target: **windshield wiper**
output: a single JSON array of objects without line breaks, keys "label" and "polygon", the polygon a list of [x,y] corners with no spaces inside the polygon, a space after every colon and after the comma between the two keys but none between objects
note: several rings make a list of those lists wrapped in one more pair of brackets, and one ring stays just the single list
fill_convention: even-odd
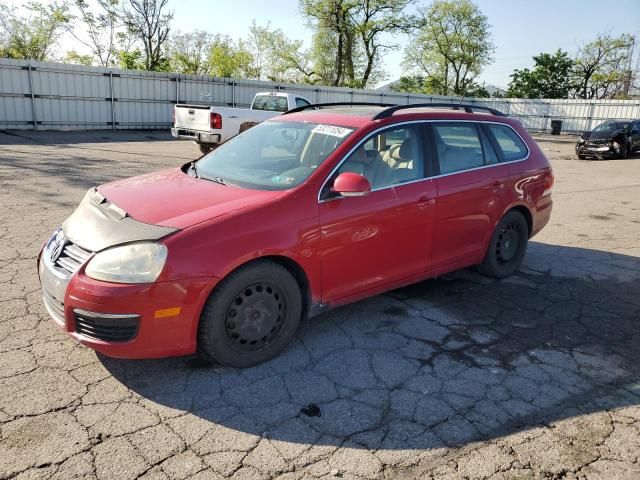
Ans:
[{"label": "windshield wiper", "polygon": [[222,185],[227,185],[221,177],[212,177],[207,179],[213,181]]}]

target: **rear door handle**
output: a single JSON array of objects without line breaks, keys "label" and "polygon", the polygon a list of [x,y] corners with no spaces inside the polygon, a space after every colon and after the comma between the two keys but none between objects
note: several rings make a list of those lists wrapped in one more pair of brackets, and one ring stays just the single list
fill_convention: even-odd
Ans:
[{"label": "rear door handle", "polygon": [[432,205],[435,205],[436,201],[436,199],[427,195],[422,195],[419,199],[417,203],[418,208],[425,208]]},{"label": "rear door handle", "polygon": [[500,192],[504,187],[504,184],[501,182],[494,182],[491,187],[493,192],[498,193],[496,192]]}]

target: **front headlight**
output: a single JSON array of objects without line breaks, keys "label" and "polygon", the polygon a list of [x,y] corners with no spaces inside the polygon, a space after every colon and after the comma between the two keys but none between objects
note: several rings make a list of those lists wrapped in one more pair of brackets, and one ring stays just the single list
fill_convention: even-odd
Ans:
[{"label": "front headlight", "polygon": [[162,243],[139,242],[107,249],[99,253],[90,260],[84,272],[90,277],[99,280],[118,283],[150,283],[155,281],[163,269],[167,256],[167,249]]}]

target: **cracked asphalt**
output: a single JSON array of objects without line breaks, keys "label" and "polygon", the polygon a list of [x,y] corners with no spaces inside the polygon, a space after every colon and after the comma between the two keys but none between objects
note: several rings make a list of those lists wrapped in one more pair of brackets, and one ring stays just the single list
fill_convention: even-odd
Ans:
[{"label": "cracked asphalt", "polygon": [[40,246],[70,213],[91,185],[180,164],[199,155],[193,143],[172,141],[166,132],[0,132],[0,479],[281,479],[616,479],[640,479],[640,155],[621,161],[580,161],[574,158],[572,143],[548,138],[540,140],[555,169],[554,212],[549,226],[531,242],[521,273],[503,281],[490,280],[470,270],[434,279],[335,310],[305,322],[293,344],[280,358],[244,371],[207,365],[194,358],[135,361],[112,360],[81,346],[57,330],[42,306],[35,262]]}]

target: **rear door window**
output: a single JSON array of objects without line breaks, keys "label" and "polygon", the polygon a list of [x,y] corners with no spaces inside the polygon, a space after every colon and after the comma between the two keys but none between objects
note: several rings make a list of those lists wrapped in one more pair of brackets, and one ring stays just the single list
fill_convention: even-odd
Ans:
[{"label": "rear door window", "polygon": [[440,174],[446,174],[481,167],[485,165],[482,144],[477,126],[473,123],[464,123],[449,122],[445,123],[434,123],[433,128],[436,148],[438,155],[440,170]]},{"label": "rear door window", "polygon": [[501,149],[504,161],[511,161],[523,159],[528,155],[528,149],[524,143],[514,130],[507,126],[495,124],[487,124],[489,130],[493,135],[500,149]]}]

